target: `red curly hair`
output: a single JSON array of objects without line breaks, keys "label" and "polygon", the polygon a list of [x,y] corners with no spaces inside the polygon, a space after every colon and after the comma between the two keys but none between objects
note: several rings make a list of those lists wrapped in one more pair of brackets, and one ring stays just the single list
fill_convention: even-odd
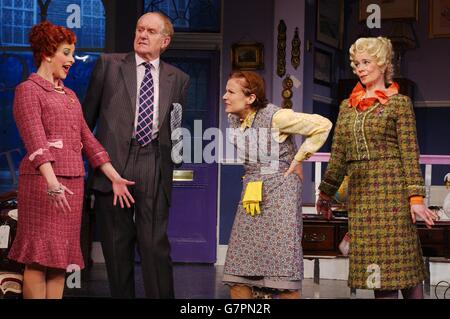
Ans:
[{"label": "red curly hair", "polygon": [[255,93],[256,98],[252,105],[254,109],[258,110],[267,106],[268,101],[265,95],[265,81],[260,75],[255,72],[249,71],[245,71],[233,70],[229,76],[229,79],[239,79],[242,90],[245,96],[248,96]]},{"label": "red curly hair", "polygon": [[76,36],[74,32],[69,29],[62,26],[55,25],[48,21],[44,21],[40,23],[33,26],[30,32],[29,36],[29,40],[33,53],[34,61],[38,69],[44,57],[52,57],[55,53],[59,45],[63,43],[76,44]]}]

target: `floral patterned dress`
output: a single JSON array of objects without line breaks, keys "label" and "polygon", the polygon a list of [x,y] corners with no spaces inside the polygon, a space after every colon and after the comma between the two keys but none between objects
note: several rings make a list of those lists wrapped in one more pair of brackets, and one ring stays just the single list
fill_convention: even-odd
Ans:
[{"label": "floral patterned dress", "polygon": [[[244,163],[245,173],[241,198],[243,198],[248,182],[262,181],[262,201],[260,205],[261,213],[254,216],[246,213],[241,201],[238,206],[230,239],[224,269],[223,281],[230,285],[238,283],[256,287],[261,287],[283,290],[300,290],[303,277],[303,257],[301,244],[302,234],[301,190],[302,186],[300,178],[293,173],[284,178],[285,172],[294,158],[300,161],[319,149],[325,141],[331,128],[331,122],[318,115],[296,113],[291,110],[282,110],[277,106],[271,104],[259,110],[248,124],[248,128],[242,130],[242,124],[237,116],[229,116],[230,127],[234,129],[230,140],[236,147]],[[298,152],[292,135],[294,132],[307,136]],[[274,124],[279,130],[274,129]]]}]

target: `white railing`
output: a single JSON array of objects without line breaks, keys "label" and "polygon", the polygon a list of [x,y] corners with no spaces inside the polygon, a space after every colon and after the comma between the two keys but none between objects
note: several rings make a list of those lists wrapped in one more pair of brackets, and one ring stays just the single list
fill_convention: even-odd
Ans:
[{"label": "white railing", "polygon": [[[420,164],[425,164],[425,176],[426,198],[426,203],[429,207],[430,192],[431,188],[432,166],[435,165],[450,165],[450,155],[421,155],[419,160]],[[318,188],[320,183],[322,179],[321,174],[321,170],[322,162],[328,162],[330,157],[330,153],[316,153],[307,160],[307,162],[315,162],[315,180],[314,178],[315,186],[315,195],[317,201],[318,193]]]}]

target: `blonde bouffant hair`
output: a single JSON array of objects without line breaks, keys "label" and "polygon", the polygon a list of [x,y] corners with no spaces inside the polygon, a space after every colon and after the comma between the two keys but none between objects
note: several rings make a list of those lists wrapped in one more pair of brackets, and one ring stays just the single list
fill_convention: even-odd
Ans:
[{"label": "blonde bouffant hair", "polygon": [[351,65],[354,74],[357,74],[356,67],[354,62],[356,54],[366,52],[371,56],[376,59],[377,64],[380,68],[385,67],[384,78],[385,82],[390,84],[392,81],[394,73],[394,67],[392,63],[392,60],[394,53],[391,41],[387,38],[383,37],[369,37],[367,38],[361,38],[357,39],[355,43],[350,47],[349,51],[350,55]]}]

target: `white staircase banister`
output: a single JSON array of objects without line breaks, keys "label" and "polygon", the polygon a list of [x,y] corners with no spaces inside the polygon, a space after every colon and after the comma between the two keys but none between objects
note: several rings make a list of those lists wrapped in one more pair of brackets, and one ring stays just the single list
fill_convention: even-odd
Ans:
[{"label": "white staircase banister", "polygon": [[[432,169],[432,165],[450,165],[450,155],[420,155],[419,162],[421,164],[425,164],[425,176],[426,198],[426,203],[428,207],[429,205],[430,191],[431,183]],[[318,195],[318,187],[321,181],[321,168],[322,162],[328,162],[330,158],[330,153],[323,153],[317,152],[304,162],[315,162],[315,181],[314,179],[315,186],[315,190],[316,202]]]}]

